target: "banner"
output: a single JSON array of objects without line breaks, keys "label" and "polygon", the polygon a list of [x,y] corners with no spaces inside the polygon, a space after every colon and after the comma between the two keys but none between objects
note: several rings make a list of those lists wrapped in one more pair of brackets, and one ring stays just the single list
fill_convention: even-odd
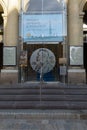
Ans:
[{"label": "banner", "polygon": [[60,14],[46,14],[40,15],[42,14],[35,14],[37,15],[33,14],[32,15],[30,14],[23,14],[22,19],[22,24],[21,28],[22,32],[21,31],[23,41],[26,42],[30,42],[28,41],[35,42],[39,42],[43,41],[46,42],[44,41],[49,42],[60,42],[64,40],[64,36],[66,32],[64,25],[66,24],[64,18],[64,14],[62,13],[58,13]]},{"label": "banner", "polygon": [[21,10],[19,20],[19,37],[21,37],[23,42],[33,42],[31,43],[40,42],[62,42],[64,41],[64,37],[67,36],[67,9],[65,0],[58,0],[54,2],[55,1],[51,1],[50,5],[49,2],[46,0],[38,1],[36,2],[39,4],[34,4],[36,1],[37,0],[31,1],[29,1],[27,9],[25,9],[27,11],[24,11],[24,3],[23,0],[21,0]]}]

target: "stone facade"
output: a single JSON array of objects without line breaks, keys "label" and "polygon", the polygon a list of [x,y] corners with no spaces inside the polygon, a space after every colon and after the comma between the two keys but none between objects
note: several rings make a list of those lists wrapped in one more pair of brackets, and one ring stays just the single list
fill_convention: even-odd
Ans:
[{"label": "stone facade", "polygon": [[[83,18],[84,14],[83,10],[85,3],[86,5],[87,0],[66,0],[67,6],[67,34],[68,32],[67,36],[67,40],[66,41],[68,50],[67,48],[67,55],[68,53],[67,59],[68,63],[66,64],[68,64],[68,68],[73,70],[73,69],[77,68],[75,69],[84,69],[83,65],[74,67],[69,64],[69,50],[70,46],[82,46],[83,48]],[[11,0],[13,1],[7,0],[0,0],[0,4],[3,10],[0,10],[4,13],[2,14],[3,20],[3,32],[4,30],[3,40],[4,46],[16,46],[18,49],[19,43],[19,34],[18,36],[19,32],[19,14],[21,7],[21,0]],[[25,0],[23,4],[24,10],[26,10],[27,5],[28,1],[29,0]],[[82,78],[82,84],[84,80],[84,84],[85,82],[86,78],[85,75],[83,80]],[[71,75],[69,78],[70,81],[72,81],[72,79],[70,79],[70,77],[73,78]],[[77,73],[78,72],[74,72],[74,79],[75,77],[75,73]],[[79,81],[78,77],[76,75],[77,80]],[[68,76],[70,75],[68,70]],[[80,73],[82,75],[83,75],[83,71],[82,74]],[[66,53],[65,51],[64,53]],[[85,71],[84,72],[85,74]]]}]

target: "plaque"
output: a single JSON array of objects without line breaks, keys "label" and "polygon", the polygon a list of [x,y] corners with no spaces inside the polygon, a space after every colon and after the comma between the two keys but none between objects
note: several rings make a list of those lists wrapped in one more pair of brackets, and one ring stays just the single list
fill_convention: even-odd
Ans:
[{"label": "plaque", "polygon": [[6,66],[12,66],[16,65],[16,47],[12,46],[4,46],[3,51],[3,65]]},{"label": "plaque", "polygon": [[79,46],[81,47],[77,46],[71,46],[70,49],[70,65],[83,65],[83,47]]}]

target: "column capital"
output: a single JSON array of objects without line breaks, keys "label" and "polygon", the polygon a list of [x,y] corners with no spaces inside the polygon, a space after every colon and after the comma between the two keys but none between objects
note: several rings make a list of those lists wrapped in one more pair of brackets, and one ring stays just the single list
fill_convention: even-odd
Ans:
[{"label": "column capital", "polygon": [[7,19],[7,15],[3,13],[2,16],[5,21]]}]

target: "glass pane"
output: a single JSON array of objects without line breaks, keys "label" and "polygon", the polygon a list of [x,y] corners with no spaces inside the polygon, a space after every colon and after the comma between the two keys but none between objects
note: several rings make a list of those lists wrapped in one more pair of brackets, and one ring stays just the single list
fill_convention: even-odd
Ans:
[{"label": "glass pane", "polygon": [[54,11],[62,11],[63,9],[63,0],[30,0],[26,7],[26,12],[33,12],[31,13],[36,12],[42,13],[43,10],[43,13],[47,11],[49,11],[51,13]]},{"label": "glass pane", "polygon": [[47,81],[58,81],[59,79],[59,57],[62,57],[63,53],[62,55],[63,51],[61,50],[63,50],[63,46],[60,44],[53,44],[55,45],[49,44],[27,44],[25,48],[27,49],[28,55],[28,67],[26,73],[26,77],[27,75],[26,79],[29,81],[39,81],[41,80],[41,76],[42,76],[42,80]]}]

